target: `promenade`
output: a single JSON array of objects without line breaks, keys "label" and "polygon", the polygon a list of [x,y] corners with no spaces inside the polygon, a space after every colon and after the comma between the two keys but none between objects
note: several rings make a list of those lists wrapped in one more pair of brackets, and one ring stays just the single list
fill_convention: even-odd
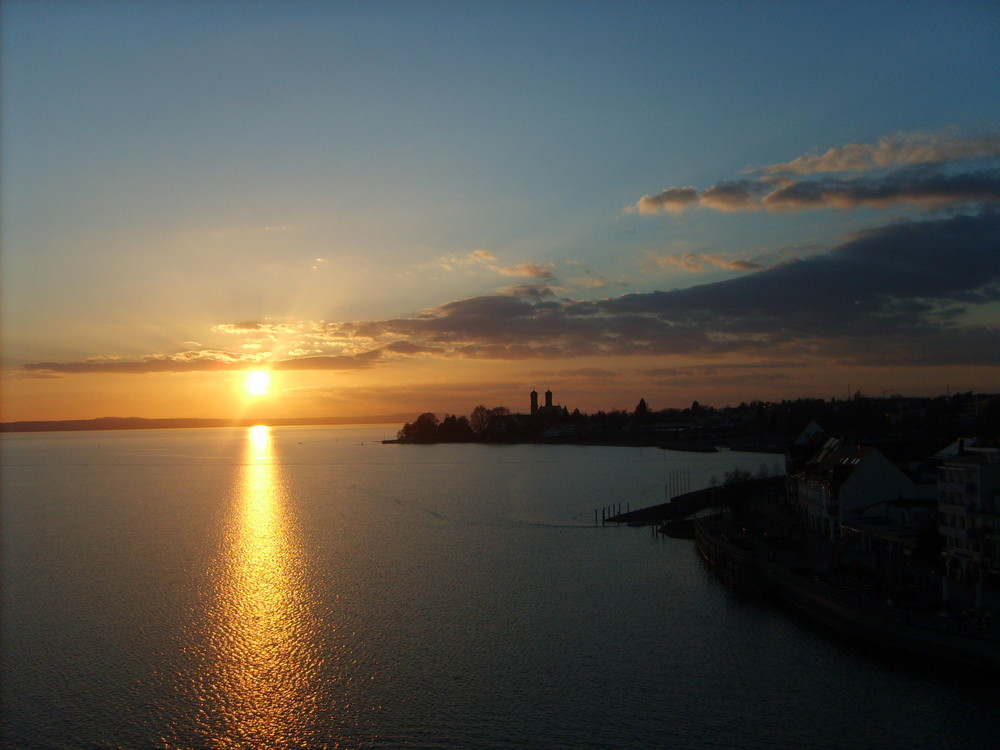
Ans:
[{"label": "promenade", "polygon": [[716,574],[734,590],[775,599],[811,620],[853,638],[928,661],[1000,673],[1000,590],[989,586],[946,578],[938,568],[898,551],[889,552],[859,538],[827,539],[799,524],[793,509],[785,500],[784,477],[773,477],[686,493],[669,502],[608,517],[607,522],[635,525],[662,525],[660,531],[666,533],[687,518],[700,553]]},{"label": "promenade", "polygon": [[696,542],[703,557],[719,576],[735,589],[774,598],[814,621],[856,639],[924,660],[994,672],[1000,670],[1000,591],[986,587],[972,587],[957,581],[947,580],[930,569],[911,569],[903,576],[892,575],[876,554],[853,545],[833,542],[793,527],[777,528],[758,516],[753,524],[731,519],[700,520],[696,524]]}]

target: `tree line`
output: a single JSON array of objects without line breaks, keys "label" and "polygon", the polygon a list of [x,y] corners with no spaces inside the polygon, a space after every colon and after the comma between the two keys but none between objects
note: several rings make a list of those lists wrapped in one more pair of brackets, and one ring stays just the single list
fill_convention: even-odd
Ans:
[{"label": "tree line", "polygon": [[814,419],[830,434],[860,440],[979,435],[995,439],[1000,418],[1000,395],[967,392],[933,398],[894,396],[870,397],[857,392],[847,399],[800,399],[777,402],[753,401],[717,409],[694,401],[689,408],[652,410],[642,398],[633,410],[600,411],[590,414],[560,411],[537,417],[512,413],[509,408],[478,406],[467,416],[447,415],[441,421],[433,412],[422,413],[414,422],[405,424],[396,434],[400,440],[418,442],[459,442],[528,440],[560,433],[562,438],[585,441],[622,440],[662,427],[680,439],[697,440],[702,432],[708,441],[731,437],[771,435],[792,438]]},{"label": "tree line", "polygon": [[447,415],[440,421],[434,413],[428,412],[422,414],[412,423],[407,423],[396,433],[399,440],[435,442],[470,442],[485,437],[493,422],[510,416],[512,412],[506,407],[501,406],[490,408],[480,405],[471,412],[470,417],[451,415]]}]

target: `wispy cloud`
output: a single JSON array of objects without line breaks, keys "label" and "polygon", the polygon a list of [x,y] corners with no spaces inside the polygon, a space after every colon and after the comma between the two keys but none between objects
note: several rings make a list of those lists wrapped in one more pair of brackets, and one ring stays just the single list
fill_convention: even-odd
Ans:
[{"label": "wispy cloud", "polygon": [[129,359],[110,356],[95,357],[79,362],[38,362],[28,363],[23,366],[25,371],[69,374],[102,373],[143,374],[162,372],[199,372],[243,369],[257,364],[262,360],[259,355],[216,350],[198,350],[182,352],[170,355],[149,355],[135,359]]},{"label": "wispy cloud", "polygon": [[656,262],[663,267],[671,269],[678,269],[690,272],[698,272],[702,271],[704,267],[700,260],[700,256],[696,254],[688,252],[689,253],[663,255],[655,258]]},{"label": "wispy cloud", "polygon": [[769,362],[730,364],[702,364],[678,367],[640,369],[638,373],[653,383],[678,389],[701,388],[706,382],[710,382],[715,386],[744,386],[748,384],[759,384],[764,385],[778,381],[788,381],[795,377],[795,371],[808,367],[808,361],[777,360]]},{"label": "wispy cloud", "polygon": [[[604,276],[586,276],[572,279],[571,283],[580,288],[589,290],[602,289],[607,287],[614,283]],[[624,286],[624,282],[616,282],[620,284]]]},{"label": "wispy cloud", "polygon": [[264,321],[243,321],[235,323],[224,323],[213,326],[212,331],[221,333],[241,335],[251,333],[258,335],[276,336],[294,331],[296,326],[287,323]]},{"label": "wispy cloud", "polygon": [[868,144],[852,144],[828,149],[825,153],[803,155],[790,161],[771,165],[761,168],[761,172],[806,175],[824,172],[859,172],[920,164],[933,164],[961,159],[995,157],[1000,155],[1000,134],[987,134],[969,138],[962,138],[950,133],[939,134],[929,133],[899,133]]},{"label": "wispy cloud", "polygon": [[620,373],[603,368],[591,367],[586,368],[546,370],[533,370],[525,374],[529,377],[550,378],[585,379],[592,379],[603,380],[612,379],[620,376]]},{"label": "wispy cloud", "polygon": [[514,266],[497,268],[500,274],[507,276],[513,276],[529,278],[540,278],[549,279],[554,276],[550,267],[545,265],[534,263],[522,263]]},{"label": "wispy cloud", "polygon": [[454,255],[444,256],[438,259],[438,265],[445,270],[454,271],[463,267],[473,267],[487,270],[491,272],[506,276],[529,278],[553,278],[552,265],[528,262],[507,266],[501,265],[495,255],[491,251],[483,249],[477,249],[463,255]]},{"label": "wispy cloud", "polygon": [[222,351],[209,351],[185,352],[172,355],[150,355],[135,359],[103,357],[76,362],[36,362],[24,364],[23,369],[30,373],[63,374],[138,374],[235,371],[264,366],[276,370],[352,370],[373,367],[382,355],[381,349],[371,349],[355,355],[301,357],[281,360],[271,360],[264,356]]},{"label": "wispy cloud", "polygon": [[483,249],[477,249],[461,255],[454,255],[443,256],[438,259],[438,265],[445,270],[452,271],[459,267],[478,266],[487,266],[494,265],[497,259],[491,251]]},{"label": "wispy cloud", "polygon": [[672,269],[678,269],[690,272],[701,272],[713,267],[731,271],[746,272],[760,270],[765,267],[761,262],[755,260],[727,258],[716,254],[697,254],[688,252],[680,254],[672,254],[655,257],[656,263],[665,268]]},{"label": "wispy cloud", "polygon": [[641,214],[655,214],[663,212],[680,213],[690,206],[695,205],[699,200],[696,188],[692,187],[672,187],[664,190],[654,196],[644,195],[634,206],[629,208],[630,211],[637,211]]}]

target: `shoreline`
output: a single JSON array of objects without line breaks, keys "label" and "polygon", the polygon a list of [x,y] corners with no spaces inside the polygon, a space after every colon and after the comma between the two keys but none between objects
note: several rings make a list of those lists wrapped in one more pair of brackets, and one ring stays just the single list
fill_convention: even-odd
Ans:
[{"label": "shoreline", "polygon": [[960,614],[894,605],[892,601],[868,598],[826,582],[807,577],[791,566],[774,561],[770,550],[762,557],[757,541],[741,537],[727,538],[722,522],[698,520],[694,523],[694,539],[699,553],[713,573],[729,587],[739,592],[774,600],[816,624],[858,642],[943,666],[957,667],[983,672],[1000,673],[1000,641],[998,623],[970,622]]},{"label": "shoreline", "polygon": [[726,452],[749,453],[785,454],[785,445],[772,440],[757,445],[749,444],[744,441],[740,445],[722,443],[712,446],[702,443],[665,442],[654,440],[638,439],[618,440],[598,439],[594,440],[576,439],[546,439],[542,438],[513,440],[457,440],[453,441],[402,439],[382,439],[383,445],[413,445],[417,446],[450,445],[567,445],[583,447],[623,447],[646,448],[689,453],[717,453]]}]

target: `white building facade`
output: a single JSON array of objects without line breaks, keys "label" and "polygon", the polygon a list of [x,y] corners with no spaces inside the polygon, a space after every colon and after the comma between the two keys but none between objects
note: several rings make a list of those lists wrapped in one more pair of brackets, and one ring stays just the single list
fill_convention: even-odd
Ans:
[{"label": "white building facade", "polygon": [[950,576],[975,582],[987,575],[1000,576],[1000,449],[978,447],[960,448],[956,456],[941,462],[938,474],[938,526],[944,540],[944,552],[947,572]]},{"label": "white building facade", "polygon": [[831,539],[840,539],[842,527],[872,505],[902,498],[913,498],[918,494],[914,481],[876,449],[847,443],[831,437],[819,451],[794,478],[797,504],[800,516],[811,530]]}]

